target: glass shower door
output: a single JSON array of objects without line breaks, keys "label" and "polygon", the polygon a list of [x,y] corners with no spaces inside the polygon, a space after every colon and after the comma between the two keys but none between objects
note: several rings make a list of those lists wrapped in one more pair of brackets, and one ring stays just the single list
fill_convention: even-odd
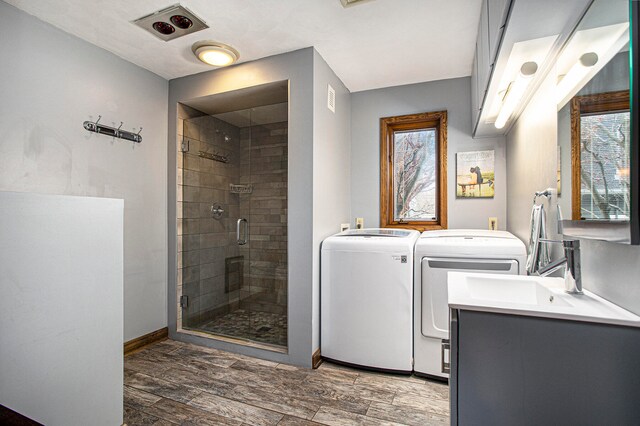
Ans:
[{"label": "glass shower door", "polygon": [[178,289],[180,297],[181,324],[183,329],[217,334],[230,337],[240,337],[247,334],[248,319],[230,316],[239,304],[239,294],[243,284],[243,267],[235,234],[235,220],[239,213],[238,197],[230,192],[231,185],[240,177],[240,131],[238,127],[195,110],[187,109],[191,116],[183,118],[178,177],[178,225],[179,257]]},{"label": "glass shower door", "polygon": [[180,319],[183,329],[283,347],[287,345],[287,109],[286,104],[188,118],[183,121],[182,150],[179,154],[178,222]]}]

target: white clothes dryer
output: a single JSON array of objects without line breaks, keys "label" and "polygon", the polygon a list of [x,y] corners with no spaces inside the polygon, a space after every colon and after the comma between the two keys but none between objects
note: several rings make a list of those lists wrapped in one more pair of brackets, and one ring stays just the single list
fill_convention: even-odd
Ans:
[{"label": "white clothes dryer", "polygon": [[415,246],[414,277],[414,369],[416,374],[443,379],[449,379],[449,313],[447,287],[447,275],[449,271],[503,274],[524,274],[526,263],[526,248],[522,241],[510,233],[503,231],[475,230],[443,230],[423,232]]}]

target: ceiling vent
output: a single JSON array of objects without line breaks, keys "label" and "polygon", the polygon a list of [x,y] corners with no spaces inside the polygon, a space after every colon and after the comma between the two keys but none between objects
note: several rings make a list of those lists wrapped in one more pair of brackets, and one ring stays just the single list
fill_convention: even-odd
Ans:
[{"label": "ceiling vent", "polygon": [[371,0],[341,0],[339,1],[343,4],[341,5],[346,8],[349,7],[356,5],[362,4],[366,2],[373,1]]},{"label": "ceiling vent", "polygon": [[144,16],[132,22],[151,33],[162,40],[167,41],[171,40],[208,28],[205,22],[183,6],[177,4]]}]

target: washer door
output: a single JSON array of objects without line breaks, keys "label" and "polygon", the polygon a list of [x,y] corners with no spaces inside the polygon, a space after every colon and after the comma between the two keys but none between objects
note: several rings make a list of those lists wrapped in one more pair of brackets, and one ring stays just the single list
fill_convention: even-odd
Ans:
[{"label": "washer door", "polygon": [[449,316],[447,282],[447,274],[451,271],[481,273],[506,274],[518,275],[518,264],[517,260],[495,259],[467,259],[424,257],[421,260],[422,277],[421,282],[421,332],[423,336],[443,339],[447,339],[449,334]]}]

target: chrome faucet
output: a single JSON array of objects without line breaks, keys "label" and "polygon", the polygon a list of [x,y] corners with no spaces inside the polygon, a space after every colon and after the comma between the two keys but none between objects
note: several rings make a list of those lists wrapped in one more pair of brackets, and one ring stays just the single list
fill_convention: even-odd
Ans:
[{"label": "chrome faucet", "polygon": [[580,244],[579,240],[564,240],[560,241],[544,239],[540,239],[540,243],[559,243],[563,244],[564,253],[564,257],[556,261],[550,263],[544,267],[538,270],[538,275],[543,277],[553,273],[565,265],[565,272],[564,276],[565,284],[565,292],[572,294],[582,294],[581,268],[580,253]]}]

